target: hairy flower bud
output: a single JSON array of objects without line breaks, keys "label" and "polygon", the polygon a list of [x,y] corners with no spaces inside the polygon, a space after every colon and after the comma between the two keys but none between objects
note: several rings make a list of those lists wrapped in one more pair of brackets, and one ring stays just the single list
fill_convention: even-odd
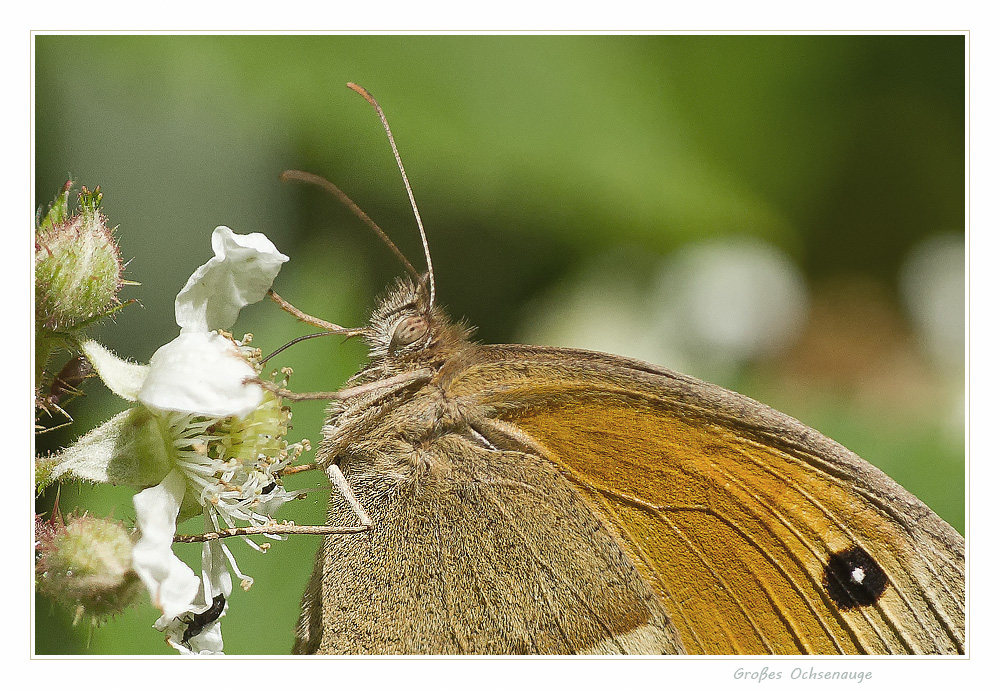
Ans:
[{"label": "hairy flower bud", "polygon": [[122,283],[122,262],[119,250],[105,216],[100,210],[101,195],[99,187],[92,193],[84,187],[79,196],[80,206],[72,216],[68,209],[69,186],[68,182],[45,216],[36,226],[35,241],[35,288],[36,328],[51,332],[66,332],[86,324],[110,310],[117,302],[117,295]]},{"label": "hairy flower bud", "polygon": [[94,624],[123,610],[132,604],[144,589],[132,566],[132,542],[124,527],[118,522],[84,515],[70,517],[66,520],[43,521],[36,516],[36,582],[38,591],[53,600],[70,608],[74,613],[74,624],[87,616]]}]

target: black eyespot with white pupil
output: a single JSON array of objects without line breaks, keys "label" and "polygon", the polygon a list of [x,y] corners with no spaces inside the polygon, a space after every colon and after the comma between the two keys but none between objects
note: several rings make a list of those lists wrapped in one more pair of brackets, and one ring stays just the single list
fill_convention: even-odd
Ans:
[{"label": "black eyespot with white pupil", "polygon": [[824,569],[824,585],[827,592],[838,608],[846,610],[869,606],[877,602],[887,588],[888,578],[885,572],[872,556],[858,545],[832,554]]},{"label": "black eyespot with white pupil", "polygon": [[391,337],[389,345],[389,352],[394,352],[400,348],[411,344],[417,341],[427,333],[428,325],[424,317],[417,315],[411,315],[400,321],[396,326]]}]

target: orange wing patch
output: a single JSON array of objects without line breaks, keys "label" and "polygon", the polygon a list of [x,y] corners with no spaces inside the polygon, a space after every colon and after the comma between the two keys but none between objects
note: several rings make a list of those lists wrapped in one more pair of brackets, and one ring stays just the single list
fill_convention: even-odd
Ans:
[{"label": "orange wing patch", "polygon": [[[554,404],[501,410],[499,416],[528,434],[575,484],[661,598],[689,652],[715,654],[960,653],[963,623],[951,619],[957,585],[935,571],[889,505],[884,507],[858,487],[837,463],[805,451],[779,450],[725,420],[712,419],[693,406],[687,415],[657,400],[603,391],[572,399],[555,397]],[[870,554],[871,560],[852,561],[836,555]]]}]

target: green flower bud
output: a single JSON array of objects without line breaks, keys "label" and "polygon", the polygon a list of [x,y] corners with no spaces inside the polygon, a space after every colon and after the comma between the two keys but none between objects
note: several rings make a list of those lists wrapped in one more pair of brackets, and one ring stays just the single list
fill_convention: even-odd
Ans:
[{"label": "green flower bud", "polygon": [[75,214],[69,215],[68,208],[69,182],[38,224],[35,236],[35,286],[36,330],[63,333],[86,324],[110,310],[118,302],[117,295],[122,283],[123,263],[107,219],[99,209],[102,196],[99,187],[91,193],[84,187],[79,196],[80,205]]},{"label": "green flower bud", "polygon": [[132,542],[125,528],[120,523],[84,515],[69,517],[67,523],[60,519],[50,522],[43,521],[36,516],[36,587],[40,593],[74,611],[74,624],[86,617],[96,624],[132,605],[143,590],[141,582],[132,568]]}]

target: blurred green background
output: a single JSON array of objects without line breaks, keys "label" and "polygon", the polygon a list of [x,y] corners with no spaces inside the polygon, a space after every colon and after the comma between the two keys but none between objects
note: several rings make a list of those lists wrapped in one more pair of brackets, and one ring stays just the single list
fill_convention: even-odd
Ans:
[{"label": "blurred green background", "polygon": [[[266,233],[290,259],[274,288],[306,312],[345,325],[360,325],[386,285],[403,270],[356,219],[317,189],[278,181],[282,169],[299,168],[331,178],[377,221],[419,268],[422,262],[415,226],[384,133],[367,103],[343,86],[358,81],[380,100],[393,128],[432,246],[440,304],[477,326],[481,340],[589,347],[647,359],[738,390],[803,420],[885,470],[960,530],[964,531],[965,36],[289,36],[36,36],[36,201],[46,205],[67,178],[101,189],[133,281],[121,296],[141,300],[92,334],[120,354],[142,362],[177,333],[172,300],[193,269],[211,257],[209,235],[216,225]],[[305,537],[274,545],[266,556],[234,543],[241,568],[257,580],[250,592],[236,591],[223,629],[229,654],[284,654],[290,649],[299,601],[318,540]],[[157,615],[148,603],[97,629],[71,626],[69,614],[40,599],[35,611],[37,654],[172,654],[151,626]],[[289,350],[279,364],[294,367],[293,390],[334,390],[361,365],[364,347],[328,338],[308,341]],[[93,379],[71,409],[77,424],[39,437],[39,451],[61,446],[125,406]],[[266,302],[246,309],[236,327],[266,351],[311,330]],[[133,521],[129,490],[65,486],[59,505]],[[318,489],[283,515],[303,525],[324,520],[323,479],[298,475],[287,484]],[[291,440],[318,439],[323,403],[297,403]],[[47,493],[38,505],[48,511],[55,496]],[[184,552],[195,566],[200,549]]]}]

